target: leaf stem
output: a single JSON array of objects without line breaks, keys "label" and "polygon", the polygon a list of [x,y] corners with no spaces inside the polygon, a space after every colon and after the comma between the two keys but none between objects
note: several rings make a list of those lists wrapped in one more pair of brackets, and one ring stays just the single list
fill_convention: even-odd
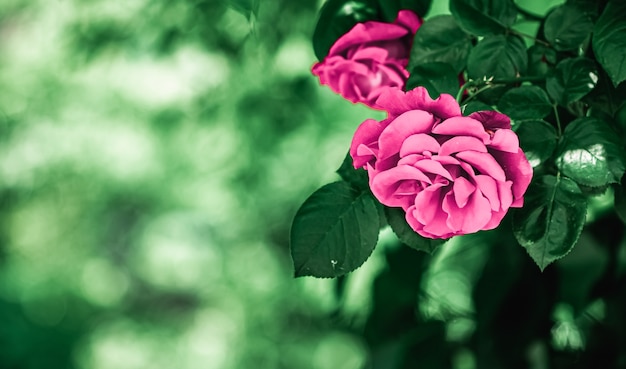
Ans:
[{"label": "leaf stem", "polygon": [[525,76],[527,77],[522,77],[503,79],[496,79],[474,80],[470,80],[461,86],[456,96],[456,101],[460,104],[463,97],[463,92],[472,87],[476,87],[479,89],[470,95],[466,101],[473,99],[477,95],[482,92],[497,85],[503,85],[519,83],[526,82],[534,82],[543,81],[546,77],[532,76]]},{"label": "leaf stem", "polygon": [[560,138],[562,134],[562,131],[560,119],[558,112],[557,106],[558,105],[554,104],[552,105],[555,116],[556,124],[557,124],[558,136]]},{"label": "leaf stem", "polygon": [[456,95],[456,102],[460,104],[464,91],[475,83],[476,82],[472,80],[468,80],[467,82],[462,85]]},{"label": "leaf stem", "polygon": [[547,47],[551,47],[551,44],[543,40],[539,39],[535,37],[524,33],[513,29],[509,29],[509,31],[510,33],[515,35],[533,40],[537,43],[541,44]]}]

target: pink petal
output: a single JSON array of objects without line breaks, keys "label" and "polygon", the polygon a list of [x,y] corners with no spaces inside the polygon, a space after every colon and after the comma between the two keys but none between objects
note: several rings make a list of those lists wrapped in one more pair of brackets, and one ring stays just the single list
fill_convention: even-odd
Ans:
[{"label": "pink petal", "polygon": [[459,177],[454,180],[453,189],[454,196],[456,204],[459,208],[463,208],[467,203],[470,196],[476,189],[476,187],[466,179],[463,177]]},{"label": "pink petal", "polygon": [[508,212],[505,210],[501,210],[503,211],[492,212],[491,218],[489,222],[484,226],[483,225],[482,230],[489,230],[494,229],[499,225],[506,214]]},{"label": "pink petal", "polygon": [[395,23],[409,29],[412,34],[415,34],[423,22],[413,11],[407,10],[400,10],[394,22]]},{"label": "pink petal", "polygon": [[411,110],[422,110],[430,112],[435,116],[441,119],[446,119],[452,117],[461,115],[461,111],[459,106],[454,97],[447,94],[442,94],[436,100],[432,100],[424,87],[418,87],[405,93],[398,89],[393,89],[381,94],[375,103],[388,112],[390,117],[398,116],[404,112]]},{"label": "pink petal", "polygon": [[519,149],[519,141],[518,137],[512,130],[506,129],[499,129],[495,131],[490,143],[488,147],[498,150],[507,152],[516,153]]},{"label": "pink petal", "polygon": [[482,152],[487,152],[486,146],[478,138],[466,136],[455,136],[443,143],[439,151],[439,155],[450,155],[462,151],[469,151],[467,150]]},{"label": "pink petal", "polygon": [[[389,122],[385,120],[379,122],[373,119],[367,119],[359,125],[353,137],[350,149],[350,154],[353,159],[353,164],[355,168],[360,168],[364,167],[366,163],[375,160],[375,154],[378,150],[378,138],[383,130]],[[362,149],[362,145],[371,149],[371,155]]]},{"label": "pink petal", "polygon": [[418,154],[410,154],[408,155],[400,158],[400,159],[397,163],[398,166],[403,165],[408,165],[412,166],[417,162],[424,159],[425,157],[424,155]]},{"label": "pink petal", "polygon": [[384,159],[396,154],[398,154],[405,139],[414,134],[429,132],[434,122],[433,116],[428,112],[416,110],[412,110],[404,113],[392,120],[390,124],[384,129],[379,138],[379,158]]},{"label": "pink petal", "polygon": [[521,198],[530,184],[533,175],[533,171],[531,166],[521,149],[520,149],[515,153],[511,153],[500,151],[494,151],[492,154],[495,159],[500,163],[506,174],[507,178],[513,182],[512,192],[515,199]]},{"label": "pink petal", "polygon": [[350,48],[372,42],[397,39],[409,35],[409,30],[401,26],[393,24],[374,21],[368,21],[366,22],[357,24],[350,30],[336,41],[330,49],[328,55],[332,56],[336,55],[340,55]]},{"label": "pink petal", "polygon": [[481,122],[468,117],[453,117],[445,120],[433,128],[432,132],[436,134],[455,136],[469,136],[478,138],[485,144],[489,142],[490,136],[485,130]]},{"label": "pink petal", "polygon": [[[442,164],[443,165],[460,165],[461,163],[455,158],[451,156],[439,155],[435,156],[433,156],[432,159]],[[473,175],[473,170],[472,173]]]},{"label": "pink petal", "polygon": [[416,215],[416,220],[425,225],[430,223],[434,218],[437,212],[437,209],[440,208],[442,199],[442,184],[433,184],[417,194],[414,204],[417,210]]},{"label": "pink petal", "polygon": [[[373,177],[370,183],[371,190],[378,200],[385,205],[393,207],[402,207],[405,209],[412,205],[415,197],[415,193],[408,194],[405,192],[398,193],[397,191],[403,181],[422,182],[430,183],[430,179],[417,169],[412,167],[404,165],[380,172]],[[402,189],[406,190],[406,186]]]},{"label": "pink petal", "polygon": [[415,163],[414,167],[421,170],[423,172],[439,175],[451,181],[453,180],[450,174],[439,162],[431,160],[422,160]]},{"label": "pink petal", "polygon": [[329,86],[338,93],[346,99],[354,103],[363,100],[360,90],[357,89],[357,85],[353,81],[353,76],[348,74],[340,74],[336,85],[331,83]]},{"label": "pink petal", "polygon": [[[416,206],[412,206],[407,209],[406,214],[406,218],[407,222],[411,227],[414,230],[423,237],[434,239],[444,238],[448,238],[454,235],[451,231],[447,226],[445,222],[446,214],[440,209],[438,210],[437,223],[434,230],[438,232],[435,234],[425,230],[425,225],[421,223],[416,219],[419,217],[420,210],[415,207]],[[431,231],[433,230],[431,225]]]},{"label": "pink petal", "polygon": [[402,144],[400,151],[400,156],[403,157],[410,154],[421,154],[425,151],[429,151],[431,153],[437,153],[441,147],[435,138],[429,135],[425,134],[416,134],[408,137]]},{"label": "pink petal", "polygon": [[506,210],[512,205],[513,199],[513,195],[511,190],[512,186],[512,181],[507,181],[505,182],[497,182],[498,190],[499,197],[502,210]]},{"label": "pink petal", "polygon": [[506,181],[506,176],[504,170],[492,155],[488,153],[482,153],[474,151],[464,151],[456,154],[456,158],[460,159],[471,165],[483,174],[486,174],[492,177],[498,181]]},{"label": "pink petal", "polygon": [[482,193],[490,202],[492,211],[500,211],[500,200],[498,192],[498,186],[496,181],[492,177],[485,175],[477,175],[474,179],[479,189]]},{"label": "pink petal", "polygon": [[474,112],[468,116],[481,122],[485,129],[493,130],[500,129],[511,129],[510,118],[507,116],[499,112],[489,110],[491,111],[484,111]]},{"label": "pink petal", "polygon": [[351,55],[349,59],[354,60],[362,60],[368,62],[375,61],[373,62],[384,63],[388,57],[388,52],[385,48],[379,47],[369,46],[371,47],[364,47],[357,49],[355,53]]},{"label": "pink petal", "polygon": [[461,208],[457,206],[456,201],[453,196],[446,196],[442,205],[443,210],[449,214],[447,221],[450,228],[457,234],[464,234],[473,233],[479,231],[488,223],[491,218],[491,208],[488,200],[479,192],[475,191],[471,195],[465,206]]}]

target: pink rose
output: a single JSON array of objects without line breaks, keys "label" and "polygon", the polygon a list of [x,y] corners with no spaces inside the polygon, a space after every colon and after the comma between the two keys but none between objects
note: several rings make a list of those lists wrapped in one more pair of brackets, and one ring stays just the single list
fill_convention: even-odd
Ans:
[{"label": "pink rose", "polygon": [[425,88],[419,87],[406,93],[396,89],[389,89],[381,94],[376,103],[388,112],[388,118],[380,122],[369,118],[359,126],[353,138],[350,151],[355,168],[363,167],[368,171],[370,188],[378,200],[387,206],[405,209],[407,223],[420,235],[430,238],[446,238],[456,235],[466,234],[497,227],[510,207],[522,207],[523,197],[532,177],[532,169],[519,145],[518,137],[511,129],[509,117],[494,111],[481,111],[463,117],[459,105],[451,95],[443,94],[434,101],[430,98]]},{"label": "pink rose", "polygon": [[372,21],[356,24],[352,29],[337,40],[331,48],[327,57],[321,62],[314,65],[311,72],[320,78],[320,83],[330,86],[334,91],[353,103],[361,102],[376,109],[375,102],[383,89],[390,87],[403,88],[409,75],[406,68],[414,35],[423,21],[414,12],[407,10],[400,10],[394,23],[385,23]]}]

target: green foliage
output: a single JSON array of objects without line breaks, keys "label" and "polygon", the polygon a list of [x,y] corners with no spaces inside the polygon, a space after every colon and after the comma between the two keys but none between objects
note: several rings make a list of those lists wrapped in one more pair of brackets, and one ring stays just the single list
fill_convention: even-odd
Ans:
[{"label": "green foliage", "polygon": [[609,75],[612,81],[615,86],[626,79],[626,2],[615,0],[609,2],[594,26],[592,43],[594,52],[598,61],[603,67]]},{"label": "green foliage", "polygon": [[345,182],[335,182],[322,187],[309,197],[297,212],[291,230],[291,253],[294,263],[296,277],[305,276],[313,276],[325,278],[341,276],[358,268],[371,254],[378,240],[379,218],[376,201],[368,192],[358,191]]},{"label": "green foliage", "polygon": [[520,74],[525,73],[527,66],[528,59],[525,44],[521,37],[514,35],[491,35],[483,38],[470,52],[467,65],[467,71],[470,78],[477,80],[493,78],[513,78]]},{"label": "green foliage", "polygon": [[557,176],[546,175],[534,180],[525,197],[524,207],[513,212],[514,234],[518,241],[525,249],[542,271],[550,264],[568,254],[577,242],[585,222],[587,203],[579,187],[572,180]]},{"label": "green foliage", "polygon": [[557,63],[557,51],[543,44],[535,44],[528,49],[528,56],[529,60],[528,65],[528,76],[534,76],[543,77],[547,75]]},{"label": "green foliage", "polygon": [[577,7],[565,4],[556,8],[547,16],[544,26],[544,32],[546,40],[552,44],[557,51],[575,50],[579,48],[591,33],[593,26],[591,19],[582,11]]},{"label": "green foliage", "polygon": [[352,157],[348,151],[341,165],[337,170],[337,172],[344,181],[348,183],[355,188],[364,191],[368,190],[369,186],[369,181],[367,171],[362,168],[354,169]]},{"label": "green foliage", "polygon": [[249,19],[258,15],[259,8],[259,4],[260,0],[227,0],[228,4],[236,9]]},{"label": "green foliage", "polygon": [[405,212],[400,208],[395,208],[385,207],[385,215],[390,227],[397,236],[401,242],[416,250],[432,253],[441,245],[445,242],[445,240],[437,239],[431,239],[425,238],[419,235],[410,227],[405,219]]},{"label": "green foliage", "polygon": [[480,0],[450,0],[450,11],[463,29],[472,34],[479,36],[504,33],[514,22],[517,15],[517,11],[513,0],[490,1]]},{"label": "green foliage", "polygon": [[459,81],[457,75],[451,65],[443,62],[432,62],[428,63],[422,63],[415,66],[410,72],[410,76],[406,83],[405,90],[410,90],[421,85],[426,88],[433,99],[437,98],[440,94],[445,93],[455,95],[458,90]]},{"label": "green foliage", "polygon": [[328,0],[324,5],[320,11],[318,21],[313,36],[313,47],[318,60],[323,60],[336,40],[351,29],[357,23],[378,19],[378,12],[375,0]]},{"label": "green foliage", "polygon": [[587,58],[580,57],[576,58],[569,58],[562,61],[557,65],[552,75],[548,76],[546,83],[546,88],[548,93],[552,99],[563,106],[580,99],[589,93],[595,87],[598,80],[598,73],[594,62]]},{"label": "green foliage", "polygon": [[552,110],[552,106],[546,93],[542,88],[535,86],[521,86],[507,91],[502,97],[498,103],[499,110],[504,113],[514,120],[542,119],[548,115]]},{"label": "green foliage", "polygon": [[558,137],[555,127],[542,120],[526,120],[519,123],[516,132],[520,141],[520,145],[529,161],[533,166],[537,166],[552,157],[557,144]]},{"label": "green foliage", "polygon": [[597,187],[619,182],[626,168],[626,148],[610,125],[610,124],[600,119],[588,117],[584,117],[571,122],[565,130],[557,150],[557,165],[562,173],[584,186]]},{"label": "green foliage", "polygon": [[420,65],[432,62],[440,62],[450,64],[457,74],[464,69],[471,47],[471,40],[465,32],[459,28],[452,16],[448,15],[440,15],[430,19],[419,28],[415,36],[410,58],[408,69],[411,70]]},{"label": "green foliage", "polygon": [[[364,326],[366,340],[372,349],[371,367],[400,369],[416,367],[459,368],[552,366],[556,368],[593,367],[600,357],[609,357],[607,368],[618,368],[624,349],[607,343],[626,338],[624,328],[608,328],[606,321],[622,324],[625,299],[609,297],[625,291],[615,283],[626,283],[622,276],[626,215],[626,191],[624,181],[626,166],[626,63],[626,9],[623,1],[563,0],[449,0],[449,14],[428,16],[416,34],[410,54],[406,90],[424,86],[433,99],[443,93],[455,96],[465,116],[477,111],[496,110],[511,118],[512,127],[533,170],[533,177],[520,208],[513,208],[496,229],[443,241],[421,238],[407,223],[403,209],[384,207],[384,211],[370,209],[371,227],[381,227],[379,244],[386,256],[386,267],[373,282],[373,306]],[[366,172],[354,170],[347,156],[338,172],[354,196],[370,196]],[[434,7],[437,2],[379,1],[377,19],[392,21],[398,8]],[[420,349],[429,341],[438,351]],[[334,253],[347,247],[340,242],[336,242]],[[320,257],[320,269],[329,267]],[[445,323],[445,338],[442,332],[439,322]],[[388,246],[396,242],[410,247]],[[353,264],[361,264],[366,257],[362,257]],[[489,354],[479,347],[490,347]]]},{"label": "green foliage", "polygon": [[433,0],[377,0],[382,13],[384,20],[388,22],[392,22],[397,16],[398,11],[403,9],[407,9],[412,10],[423,18],[428,12],[431,6]]}]

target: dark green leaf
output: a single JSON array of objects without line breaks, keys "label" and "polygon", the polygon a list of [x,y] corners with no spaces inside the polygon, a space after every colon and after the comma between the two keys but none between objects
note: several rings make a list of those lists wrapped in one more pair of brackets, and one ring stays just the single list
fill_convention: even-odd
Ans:
[{"label": "dark green leaf", "polygon": [[500,78],[513,78],[525,72],[527,65],[527,56],[525,43],[519,36],[513,35],[495,35],[486,37],[477,44],[472,50],[468,59],[468,74],[471,79],[478,80],[491,77]]},{"label": "dark green leaf", "polygon": [[598,73],[595,64],[591,59],[581,57],[577,58],[569,58],[562,61],[555,68],[554,73],[547,78],[546,83],[546,89],[550,97],[561,105],[565,105],[578,100],[585,96],[595,87],[598,80]]},{"label": "dark green leaf", "polygon": [[612,117],[614,114],[619,126],[620,121],[619,116],[621,111],[626,104],[626,82],[621,83],[616,87],[614,86],[607,73],[602,68],[598,68],[598,81],[596,86],[589,94],[584,97],[584,102],[590,106],[590,113],[602,112]]},{"label": "dark green leaf", "polygon": [[419,86],[422,86],[426,88],[433,99],[437,98],[440,94],[445,93],[450,94],[454,96],[459,89],[459,81],[458,76],[450,64],[439,62],[432,62],[418,65],[410,70],[410,75],[405,88],[407,91]]},{"label": "dark green leaf", "polygon": [[474,112],[481,111],[490,110],[494,110],[492,106],[489,105],[479,101],[474,100],[462,106],[462,111],[463,115],[467,116]]},{"label": "dark green leaf", "polygon": [[615,0],[609,2],[594,27],[592,41],[593,49],[597,59],[604,69],[606,70],[615,86],[626,79],[626,1],[620,0]]},{"label": "dark green leaf", "polygon": [[553,126],[542,120],[531,120],[518,123],[516,131],[520,141],[520,145],[531,165],[534,167],[538,166],[552,156],[557,142],[557,133]]},{"label": "dark green leaf", "polygon": [[369,189],[369,181],[367,171],[361,168],[357,169],[354,168],[352,158],[348,152],[343,161],[340,167],[336,171],[341,177],[345,181],[351,185],[356,189],[364,190],[364,191]]},{"label": "dark green leaf", "polygon": [[480,36],[492,34],[504,33],[514,22],[517,15],[517,10],[512,0],[502,0],[498,1],[488,0],[450,0],[450,11],[462,28],[471,33]]},{"label": "dark green leaf", "polygon": [[259,0],[229,0],[226,2],[236,10],[241,13],[249,20],[254,14],[255,18],[258,14],[259,6]]},{"label": "dark green leaf", "polygon": [[626,167],[626,149],[612,127],[603,120],[591,117],[583,117],[571,122],[564,131],[562,139],[558,146],[556,163],[562,173],[582,185],[593,187],[603,186],[610,183],[618,183]]},{"label": "dark green leaf", "polygon": [[311,195],[304,203],[298,211],[294,219],[291,229],[291,254],[294,264],[296,277],[305,276],[312,276],[324,278],[340,276],[352,271],[362,265],[371,254],[377,243],[380,222],[377,202],[368,192],[356,190],[345,182],[336,182],[324,186]]},{"label": "dark green leaf", "polygon": [[320,11],[320,15],[313,35],[313,47],[318,60],[323,60],[336,40],[350,30],[355,24],[376,19],[378,14],[376,0],[327,0]]},{"label": "dark green leaf", "polygon": [[524,207],[513,211],[513,222],[514,234],[519,243],[523,246],[542,271],[550,264],[564,256],[572,250],[578,239],[585,223],[587,203],[585,198],[575,182],[567,178],[559,176],[546,175],[535,179],[526,193]]},{"label": "dark green leaf", "polygon": [[452,16],[448,15],[441,15],[432,18],[424,22],[415,35],[413,46],[411,52],[408,69],[410,70],[419,65],[431,62],[441,62],[450,64],[456,73],[461,72],[465,67],[467,58],[470,52],[472,46],[470,37],[462,30],[457,25]]},{"label": "dark green leaf", "polygon": [[546,19],[544,27],[544,33],[546,40],[552,44],[556,50],[562,51],[565,50],[574,50],[580,47],[591,32],[593,28],[593,23],[589,17],[575,6],[562,5],[551,12]]},{"label": "dark green leaf", "polygon": [[553,110],[548,96],[542,88],[535,86],[522,86],[508,91],[503,95],[498,104],[498,109],[512,119],[517,120],[540,119],[548,115]]},{"label": "dark green leaf", "polygon": [[617,214],[621,221],[626,225],[626,178],[622,178],[621,183],[614,186],[614,207]]},{"label": "dark green leaf", "polygon": [[565,5],[572,6],[577,8],[588,16],[594,21],[596,20],[599,14],[599,7],[604,1],[606,5],[606,0],[599,1],[597,0],[566,0]]},{"label": "dark green leaf", "polygon": [[542,77],[548,74],[548,73],[556,64],[557,58],[556,51],[553,49],[541,44],[535,44],[528,49],[528,57],[529,59],[527,72],[529,76],[537,76]]},{"label": "dark green leaf", "polygon": [[439,246],[446,242],[446,240],[425,238],[416,233],[407,223],[405,217],[405,211],[401,208],[395,208],[385,207],[385,215],[390,226],[401,242],[414,249],[431,253]]},{"label": "dark green leaf", "polygon": [[422,18],[426,15],[432,3],[432,0],[378,0],[378,3],[383,15],[385,21],[390,22],[394,21],[396,19],[398,11],[405,9],[411,10],[415,12],[416,14]]}]

